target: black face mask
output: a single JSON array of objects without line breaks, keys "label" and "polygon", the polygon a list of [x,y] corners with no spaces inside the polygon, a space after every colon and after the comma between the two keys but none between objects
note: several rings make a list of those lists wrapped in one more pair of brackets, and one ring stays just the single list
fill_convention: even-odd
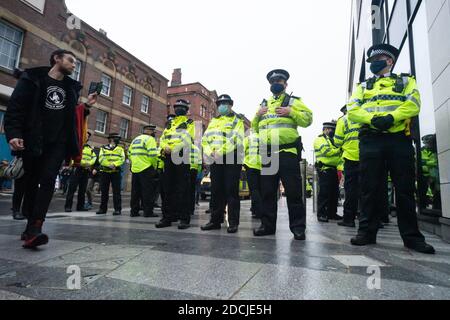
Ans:
[{"label": "black face mask", "polygon": [[285,90],[285,86],[283,84],[277,83],[275,83],[271,85],[271,92],[275,95],[279,95]]},{"label": "black face mask", "polygon": [[329,137],[329,138],[333,139],[335,135],[335,131],[330,131],[328,135]]},{"label": "black face mask", "polygon": [[175,111],[176,116],[185,116],[187,114],[187,110],[183,108],[176,108]]},{"label": "black face mask", "polygon": [[376,75],[378,74],[388,66],[387,61],[385,60],[381,60],[377,61],[373,61],[370,66],[370,69],[372,73]]}]

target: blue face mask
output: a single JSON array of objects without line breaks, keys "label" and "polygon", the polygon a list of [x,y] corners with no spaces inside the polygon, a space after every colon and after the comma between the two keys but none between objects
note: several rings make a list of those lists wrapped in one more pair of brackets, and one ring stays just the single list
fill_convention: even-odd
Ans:
[{"label": "blue face mask", "polygon": [[279,95],[285,90],[285,86],[283,84],[277,83],[275,83],[271,85],[271,92],[275,95]]},{"label": "blue face mask", "polygon": [[223,104],[219,106],[218,111],[220,115],[225,116],[229,114],[230,112],[228,105],[225,105]]},{"label": "blue face mask", "polygon": [[373,74],[377,75],[388,66],[387,61],[385,60],[380,60],[378,61],[373,61],[370,66],[370,69]]}]

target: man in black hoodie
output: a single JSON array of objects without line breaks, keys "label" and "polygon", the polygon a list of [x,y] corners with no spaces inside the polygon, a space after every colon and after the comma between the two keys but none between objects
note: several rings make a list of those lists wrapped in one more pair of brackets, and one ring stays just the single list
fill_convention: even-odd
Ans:
[{"label": "man in black hoodie", "polygon": [[[22,236],[24,242],[24,248],[35,248],[48,243],[48,236],[41,231],[54,191],[55,181],[63,160],[78,156],[80,152],[77,135],[75,110],[82,85],[69,77],[75,69],[77,59],[73,53],[65,50],[56,50],[50,57],[50,67],[42,67],[25,70],[21,75],[9,102],[4,121],[5,135],[12,151],[21,153],[24,165],[26,184],[23,207],[24,214],[28,220],[26,229]],[[95,103],[97,98],[96,94],[91,94],[88,99],[87,107]]]}]

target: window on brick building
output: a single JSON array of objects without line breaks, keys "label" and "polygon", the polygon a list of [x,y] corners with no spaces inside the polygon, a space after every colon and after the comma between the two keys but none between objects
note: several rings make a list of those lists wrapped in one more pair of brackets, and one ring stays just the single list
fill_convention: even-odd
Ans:
[{"label": "window on brick building", "polygon": [[149,97],[144,95],[142,98],[141,107],[141,112],[146,113],[150,112],[149,111],[150,99]]},{"label": "window on brick building", "polygon": [[123,104],[128,105],[126,106],[131,106],[132,98],[133,91],[132,88],[128,87],[129,86],[124,86],[123,95],[123,101],[122,99]]},{"label": "window on brick building", "polygon": [[105,112],[101,110],[97,110],[96,119],[96,127],[95,131],[100,133],[104,134],[106,133],[107,119],[108,114]]},{"label": "window on brick building", "polygon": [[120,137],[124,138],[122,139],[126,139],[128,138],[128,134],[130,121],[127,119],[121,119],[119,133]]},{"label": "window on brick building", "polygon": [[10,70],[13,70],[18,67],[23,38],[23,32],[2,20],[0,20],[0,66]]},{"label": "window on brick building", "polygon": [[81,68],[82,64],[81,62],[77,60],[76,62],[76,66],[74,71],[70,77],[75,80],[78,81],[80,81],[81,72]]},{"label": "window on brick building", "polygon": [[103,73],[101,80],[103,84],[103,87],[101,93],[103,95],[109,97],[110,95],[112,83],[112,78],[104,74]]}]

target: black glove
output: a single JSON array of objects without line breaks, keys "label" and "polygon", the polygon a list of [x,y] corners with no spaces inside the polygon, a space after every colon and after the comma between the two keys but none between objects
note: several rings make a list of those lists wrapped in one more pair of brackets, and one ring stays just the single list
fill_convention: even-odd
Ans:
[{"label": "black glove", "polygon": [[372,125],[376,128],[382,131],[386,131],[391,128],[394,124],[394,118],[392,115],[388,115],[386,116],[378,117],[374,117],[371,122]]}]

